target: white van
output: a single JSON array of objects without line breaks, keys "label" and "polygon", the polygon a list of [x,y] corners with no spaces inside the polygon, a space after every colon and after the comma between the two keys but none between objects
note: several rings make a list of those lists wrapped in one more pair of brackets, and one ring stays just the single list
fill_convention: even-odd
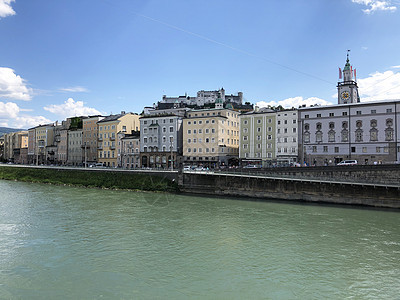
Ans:
[{"label": "white van", "polygon": [[356,165],[358,164],[357,160],[346,160],[342,161],[337,164],[338,166],[347,165]]}]

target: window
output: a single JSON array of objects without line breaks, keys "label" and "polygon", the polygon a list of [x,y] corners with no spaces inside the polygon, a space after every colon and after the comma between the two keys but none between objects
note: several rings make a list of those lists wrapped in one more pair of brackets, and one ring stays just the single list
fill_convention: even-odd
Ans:
[{"label": "window", "polygon": [[316,142],[322,142],[322,132],[318,131],[317,133],[316,131]]},{"label": "window", "polygon": [[170,134],[171,133],[174,132],[174,127],[171,126],[169,129]]},{"label": "window", "polygon": [[361,115],[363,113],[360,111],[356,111],[356,115]]},{"label": "window", "polygon": [[317,151],[317,146],[312,146],[312,152],[316,153]]},{"label": "window", "polygon": [[188,130],[187,133],[190,134],[191,134],[191,130]]},{"label": "window", "polygon": [[385,129],[385,139],[386,141],[390,141],[393,140],[393,130],[392,128],[389,128]]},{"label": "window", "polygon": [[339,147],[334,147],[334,151],[335,153],[339,153]]},{"label": "window", "polygon": [[376,147],[376,152],[379,153],[380,153],[380,147]]},{"label": "window", "polygon": [[359,128],[360,129],[357,129],[355,133],[356,135],[356,142],[362,142],[363,140],[363,130]]},{"label": "window", "polygon": [[331,130],[328,132],[328,142],[335,142],[335,131]]},{"label": "window", "polygon": [[267,129],[270,133],[272,131],[272,127],[268,127]]},{"label": "window", "polygon": [[386,113],[392,113],[392,109],[391,108],[387,108],[389,109],[386,109]]},{"label": "window", "polygon": [[294,127],[292,131],[294,132],[292,133],[294,133],[298,132],[297,131],[296,127],[295,129]]},{"label": "window", "polygon": [[317,118],[321,118],[321,114],[317,114]]},{"label": "window", "polygon": [[261,124],[261,120],[259,120],[261,119],[257,120],[257,124]]},{"label": "window", "polygon": [[257,129],[257,132],[261,132],[261,128],[259,126]]},{"label": "window", "polygon": [[307,119],[309,118],[309,115],[306,115],[304,116],[306,120]]},{"label": "window", "polygon": [[342,116],[347,116],[349,114],[346,112],[342,112]]},{"label": "window", "polygon": [[351,152],[354,153],[356,152],[356,147],[351,147]]},{"label": "window", "polygon": [[348,131],[349,130],[345,129],[343,131],[342,129],[341,136],[341,141],[344,142],[348,142],[348,134],[349,136]]},{"label": "window", "polygon": [[189,139],[186,141],[190,144],[191,143],[191,139]]},{"label": "window", "polygon": [[323,146],[323,152],[328,152],[328,146]]},{"label": "window", "polygon": [[371,110],[371,114],[376,114],[376,110]]},{"label": "window", "polygon": [[305,143],[309,143],[310,141],[310,134],[311,133],[308,132],[304,133],[304,141]]},{"label": "window", "polygon": [[330,118],[331,117],[334,117],[334,113],[329,113]]},{"label": "window", "polygon": [[163,133],[166,133],[166,127],[163,127]]},{"label": "window", "polygon": [[363,153],[367,153],[367,147],[362,147],[362,151]]},{"label": "window", "polygon": [[249,123],[247,122],[249,121],[245,120],[243,121],[244,125],[247,125]]}]

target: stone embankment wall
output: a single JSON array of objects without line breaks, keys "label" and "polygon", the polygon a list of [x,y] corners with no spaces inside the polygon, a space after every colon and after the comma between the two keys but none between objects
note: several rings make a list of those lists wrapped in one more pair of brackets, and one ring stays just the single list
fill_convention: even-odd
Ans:
[{"label": "stone embankment wall", "polygon": [[[179,181],[181,191],[191,193],[218,195],[241,197],[248,197],[260,199],[272,199],[330,203],[358,205],[392,208],[400,208],[400,186],[397,181],[397,185],[374,184],[360,183],[345,181],[341,182],[337,181],[327,181],[317,180],[317,176],[312,179],[287,178],[252,176],[242,176],[230,174],[183,173]],[[347,178],[347,174],[343,173],[344,178]]]},{"label": "stone embankment wall", "polygon": [[298,178],[305,178],[327,180],[347,181],[380,184],[400,184],[400,165],[357,165],[355,166],[344,166],[310,167],[298,167],[278,168],[256,169],[228,170],[228,173],[235,174],[248,174],[283,177]]}]

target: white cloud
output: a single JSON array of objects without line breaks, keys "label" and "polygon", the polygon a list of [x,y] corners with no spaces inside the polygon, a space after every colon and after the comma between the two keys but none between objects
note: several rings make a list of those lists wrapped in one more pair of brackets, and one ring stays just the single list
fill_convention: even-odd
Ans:
[{"label": "white cloud", "polygon": [[79,86],[74,87],[62,88],[61,87],[60,91],[67,92],[89,92],[89,90],[87,88]]},{"label": "white cloud", "polygon": [[312,97],[304,99],[303,97],[299,96],[298,97],[288,98],[283,100],[277,101],[272,101],[268,102],[262,101],[256,103],[257,106],[261,107],[274,106],[278,106],[280,105],[285,108],[293,108],[291,107],[297,108],[300,106],[304,105],[308,106],[315,105],[322,105],[320,106],[332,105],[332,103],[322,99],[316,97]]},{"label": "white cloud", "polygon": [[9,16],[14,15],[15,15],[15,12],[11,6],[11,2],[15,2],[15,0],[0,0],[0,18]]},{"label": "white cloud", "polygon": [[84,106],[84,102],[82,101],[74,101],[74,99],[70,98],[62,104],[58,105],[54,104],[44,107],[44,109],[63,118],[73,117],[74,116],[78,116],[93,115],[102,114],[101,112],[94,108],[86,107]]},{"label": "white cloud", "polygon": [[400,65],[396,65],[398,66],[393,66],[390,68],[395,69],[400,69]]},{"label": "white cloud", "polygon": [[355,3],[363,5],[369,7],[363,10],[364,13],[369,14],[379,10],[384,11],[394,11],[397,9],[396,4],[393,3],[392,0],[352,0],[353,3]]},{"label": "white cloud", "polygon": [[32,95],[33,93],[32,89],[27,87],[24,79],[23,79],[18,75],[16,75],[13,69],[4,67],[0,67],[0,97],[8,99],[23,100],[28,101],[32,99]]},{"label": "white cloud", "polygon": [[50,120],[42,116],[37,116],[21,115],[14,120],[12,127],[15,128],[21,128],[26,129],[40,125],[52,123]]},{"label": "white cloud", "polygon": [[3,103],[5,102],[0,102],[0,119],[16,118],[18,115],[20,111],[20,109],[17,104],[16,104],[12,102]]},{"label": "white cloud", "polygon": [[382,73],[378,72],[372,74],[368,77],[363,79],[358,79],[357,81],[359,88],[359,93],[361,102],[383,100],[387,100],[400,99],[400,72],[387,71]]},{"label": "white cloud", "polygon": [[38,116],[20,115],[20,111],[31,111],[28,109],[21,109],[16,103],[10,102],[5,103],[0,101],[0,125],[6,127],[18,128],[22,128],[27,129],[27,128],[36,126],[40,124],[44,124],[52,122],[50,120],[42,116]]}]

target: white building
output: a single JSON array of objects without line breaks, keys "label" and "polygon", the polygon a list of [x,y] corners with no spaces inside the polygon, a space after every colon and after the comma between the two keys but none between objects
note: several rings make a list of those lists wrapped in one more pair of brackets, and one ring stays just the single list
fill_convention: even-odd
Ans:
[{"label": "white building", "polygon": [[298,153],[298,110],[292,109],[294,110],[288,110],[280,111],[276,112],[276,158],[278,164],[285,163],[292,163],[297,161]]},{"label": "white building", "polygon": [[400,136],[399,132],[400,100],[391,100],[359,103],[357,85],[352,79],[352,71],[348,57],[343,72],[344,80],[338,83],[338,105],[304,108],[299,109],[300,130],[299,141],[299,156],[301,161],[313,165],[329,165],[338,163],[343,160],[357,160],[359,164],[392,163],[399,162],[399,146]]},{"label": "white building", "polygon": [[219,89],[221,90],[208,91],[202,90],[197,92],[197,97],[191,97],[185,94],[185,96],[172,97],[168,97],[164,95],[161,103],[175,103],[173,104],[181,103],[192,106],[195,105],[201,107],[207,104],[213,104],[218,99],[222,99],[223,103],[227,103],[229,102],[238,104],[242,104],[243,98],[243,93],[239,91],[237,95],[230,94],[232,95],[226,95],[224,88]]},{"label": "white building", "polygon": [[182,153],[182,117],[174,115],[148,115],[140,118],[140,155],[141,161],[140,163],[142,167],[161,168],[171,168],[171,161],[174,169],[178,166],[178,158]]}]

